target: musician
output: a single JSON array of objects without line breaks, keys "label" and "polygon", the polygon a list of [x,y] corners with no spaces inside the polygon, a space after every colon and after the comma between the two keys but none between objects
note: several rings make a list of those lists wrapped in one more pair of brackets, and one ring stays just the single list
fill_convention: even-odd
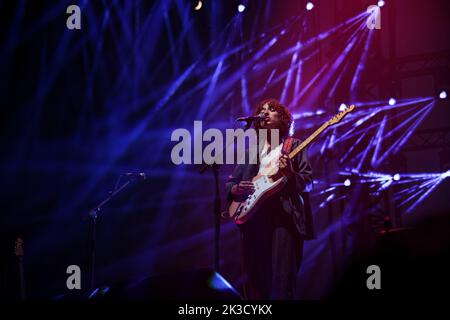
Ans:
[{"label": "musician", "polygon": [[[271,148],[271,130],[278,129],[280,139],[283,143],[288,136],[292,120],[292,116],[286,107],[273,98],[261,102],[255,111],[255,115],[259,115],[263,111],[264,119],[255,123],[255,129],[268,129],[267,138],[258,157],[257,164],[250,164],[247,150],[247,160],[245,164],[237,165],[226,184],[227,196],[227,201],[241,201],[254,192],[255,188],[251,180],[258,174],[270,174],[274,171],[270,164],[275,164],[275,171],[280,170],[283,175],[287,177],[287,182],[283,189],[264,201],[251,218],[239,226],[241,236],[243,268],[245,278],[244,291],[244,296],[249,299],[293,299],[296,285],[296,275],[300,267],[303,253],[303,241],[314,238],[311,211],[308,194],[312,187],[312,170],[305,150],[298,153],[291,161],[287,155],[281,155],[282,144],[276,147]],[[297,139],[293,140],[292,150],[301,142]]]}]

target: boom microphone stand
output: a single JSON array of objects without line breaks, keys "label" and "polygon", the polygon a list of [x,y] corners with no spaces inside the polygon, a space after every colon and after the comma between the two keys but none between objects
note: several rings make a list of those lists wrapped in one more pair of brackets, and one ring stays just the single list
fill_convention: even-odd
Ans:
[{"label": "boom microphone stand", "polygon": [[[95,281],[95,268],[96,246],[96,233],[97,221],[99,214],[100,210],[118,194],[133,182],[139,179],[146,179],[145,173],[126,173],[120,175],[116,183],[114,190],[109,192],[109,196],[95,207],[89,211],[90,222],[89,223],[89,240],[90,254],[89,267],[90,271],[89,288],[90,290],[94,289]],[[119,186],[120,181],[123,176],[128,178],[126,182]]]},{"label": "boom microphone stand", "polygon": [[[209,168],[211,168],[213,172],[215,189],[214,206],[214,222],[215,230],[214,253],[214,270],[219,273],[220,255],[220,249],[219,245],[220,237],[221,215],[221,202],[219,188],[219,178],[220,165],[215,161],[210,164],[205,164],[199,171],[200,174],[202,174]],[[245,121],[246,123],[244,128],[244,132],[249,129],[253,122],[257,120],[260,120],[262,116],[252,116],[254,117],[238,118],[237,121]],[[219,154],[215,156],[217,159],[217,156],[222,156],[229,145],[226,145]]]}]

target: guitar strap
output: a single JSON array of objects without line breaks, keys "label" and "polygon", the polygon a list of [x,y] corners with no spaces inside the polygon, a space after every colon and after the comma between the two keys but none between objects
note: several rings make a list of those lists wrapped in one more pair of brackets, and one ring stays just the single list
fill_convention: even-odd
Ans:
[{"label": "guitar strap", "polygon": [[284,154],[282,155],[289,154],[292,148],[293,143],[294,139],[293,137],[289,137],[284,140],[282,149],[281,153]]}]

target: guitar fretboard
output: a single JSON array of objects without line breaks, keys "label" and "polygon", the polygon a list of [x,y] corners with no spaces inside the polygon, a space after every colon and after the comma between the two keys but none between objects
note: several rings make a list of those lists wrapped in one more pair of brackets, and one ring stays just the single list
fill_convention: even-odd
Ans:
[{"label": "guitar fretboard", "polygon": [[339,122],[345,115],[354,110],[355,106],[351,104],[351,106],[347,108],[326,122],[313,133],[298,146],[292,151],[289,154],[289,158],[291,159],[293,158],[311,142],[322,132],[331,125],[332,125]]},{"label": "guitar fretboard", "polygon": [[327,128],[330,126],[329,121],[327,121],[312,134],[306,139],[298,146],[293,150],[290,152],[289,157],[291,159],[293,158],[311,142],[322,132]]}]

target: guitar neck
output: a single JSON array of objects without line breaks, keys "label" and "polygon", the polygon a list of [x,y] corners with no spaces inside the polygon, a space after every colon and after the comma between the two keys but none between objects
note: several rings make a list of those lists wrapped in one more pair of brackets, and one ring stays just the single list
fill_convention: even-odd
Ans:
[{"label": "guitar neck", "polygon": [[299,146],[298,146],[293,150],[289,153],[289,158],[292,159],[310,143],[321,133],[327,128],[329,127],[329,123],[327,122],[326,122],[320,127],[306,139],[302,142],[301,142]]},{"label": "guitar neck", "polygon": [[289,158],[291,159],[293,158],[311,142],[321,133],[327,128],[332,125],[339,122],[340,120],[355,109],[355,105],[351,105],[350,107],[346,108],[326,122],[320,127],[312,134],[298,146],[292,151],[289,154]]}]

